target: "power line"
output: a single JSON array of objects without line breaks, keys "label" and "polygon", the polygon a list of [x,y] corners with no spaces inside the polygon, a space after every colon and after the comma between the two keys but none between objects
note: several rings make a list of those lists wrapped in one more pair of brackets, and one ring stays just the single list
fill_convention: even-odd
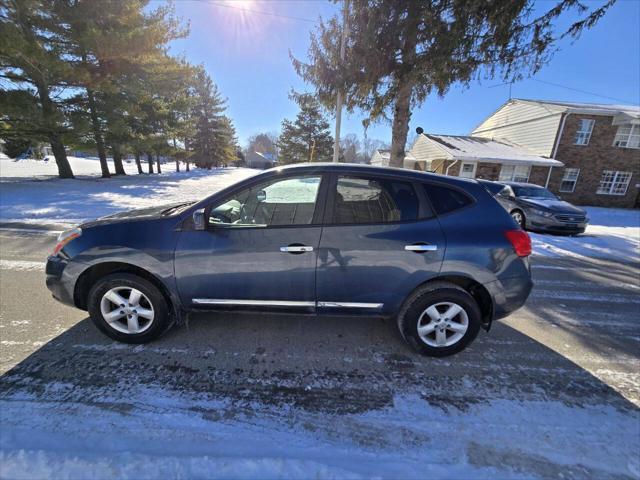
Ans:
[{"label": "power line", "polygon": [[[594,96],[610,100],[632,104],[637,104],[634,102],[630,101],[626,99],[622,99],[580,89],[575,88],[560,84],[537,79],[533,78],[532,80],[541,83],[577,92]],[[489,86],[487,88],[493,88],[502,86],[507,85],[511,86],[514,82],[506,82]]]},{"label": "power line", "polygon": [[533,79],[534,81],[545,84],[573,91],[590,95],[611,100],[619,101],[621,102],[634,104],[628,100],[604,95],[575,88],[555,83],[541,80],[537,79]]},{"label": "power line", "polygon": [[311,23],[316,23],[316,21],[308,18],[292,16],[288,15],[280,14],[273,12],[261,11],[243,7],[237,7],[233,5],[222,3],[216,1],[208,0],[202,0],[215,6],[221,7],[244,12],[255,14],[277,17],[286,19],[306,22]]}]

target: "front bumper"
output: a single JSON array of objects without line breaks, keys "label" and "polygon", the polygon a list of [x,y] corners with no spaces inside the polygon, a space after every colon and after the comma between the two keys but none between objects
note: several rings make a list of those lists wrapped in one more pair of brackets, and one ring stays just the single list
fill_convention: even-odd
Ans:
[{"label": "front bumper", "polygon": [[46,277],[46,286],[51,292],[54,298],[62,303],[73,306],[75,306],[73,295],[73,286],[76,282],[71,282],[66,269],[68,265],[68,261],[58,256],[49,256],[47,260],[45,269]]},{"label": "front bumper", "polygon": [[584,233],[588,225],[588,219],[581,221],[577,220],[576,222],[560,220],[554,217],[546,217],[529,213],[526,222],[527,229],[534,231],[554,233],[564,233],[573,234]]}]

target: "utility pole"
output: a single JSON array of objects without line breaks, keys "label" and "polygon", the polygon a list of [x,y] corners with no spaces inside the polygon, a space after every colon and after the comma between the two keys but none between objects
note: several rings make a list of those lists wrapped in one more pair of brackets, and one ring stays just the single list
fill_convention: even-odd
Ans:
[{"label": "utility pole", "polygon": [[[342,88],[339,88],[337,92],[336,109],[336,113],[335,136],[334,143],[333,162],[337,163],[339,158],[340,140],[341,117],[343,102],[343,93]],[[343,25],[341,37],[340,52],[341,67],[345,59],[346,40],[348,25],[347,21],[348,11],[348,4],[349,0],[343,0]]]}]

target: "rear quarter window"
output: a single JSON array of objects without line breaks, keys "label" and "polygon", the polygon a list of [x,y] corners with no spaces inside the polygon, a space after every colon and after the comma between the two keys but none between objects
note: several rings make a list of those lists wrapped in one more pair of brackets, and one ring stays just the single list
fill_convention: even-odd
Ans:
[{"label": "rear quarter window", "polygon": [[431,202],[436,213],[441,215],[461,209],[473,203],[471,197],[459,190],[440,185],[432,184],[423,184],[426,193]]}]

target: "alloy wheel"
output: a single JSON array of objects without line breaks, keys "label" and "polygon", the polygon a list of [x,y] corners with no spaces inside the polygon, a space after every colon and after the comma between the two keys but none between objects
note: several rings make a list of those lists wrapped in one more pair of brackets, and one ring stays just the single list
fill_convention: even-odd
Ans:
[{"label": "alloy wheel", "polygon": [[420,316],[418,320],[418,334],[421,340],[431,347],[447,347],[453,345],[462,339],[466,332],[469,326],[469,320],[466,311],[458,304],[451,302],[441,302],[429,306]]},{"label": "alloy wheel", "polygon": [[523,215],[522,213],[518,211],[515,211],[511,213],[512,218],[517,222],[520,227],[523,227],[524,220]]},{"label": "alloy wheel", "polygon": [[113,329],[126,334],[139,334],[149,329],[153,322],[155,314],[153,306],[147,296],[139,290],[131,287],[122,286],[113,288],[105,293],[101,300],[100,307],[103,318]]}]

